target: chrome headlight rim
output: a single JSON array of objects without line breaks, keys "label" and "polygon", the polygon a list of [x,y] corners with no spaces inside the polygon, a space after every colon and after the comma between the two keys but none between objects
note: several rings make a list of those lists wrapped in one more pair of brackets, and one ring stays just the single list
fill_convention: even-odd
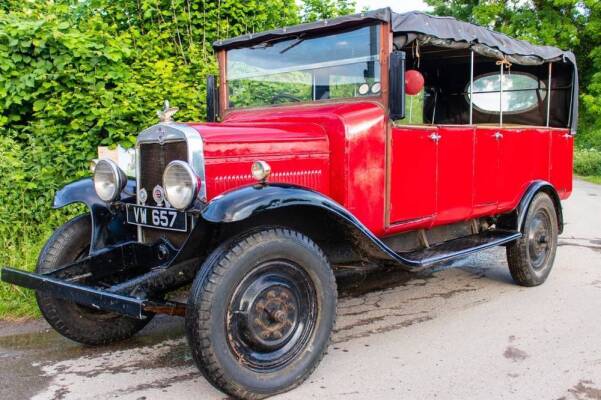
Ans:
[{"label": "chrome headlight rim", "polygon": [[[112,202],[119,199],[121,194],[127,183],[127,178],[125,173],[112,159],[101,159],[95,164],[93,179],[95,192],[101,200],[108,202]],[[101,182],[100,175],[105,173],[108,171],[112,180],[108,182],[114,186],[114,187],[111,193],[104,193],[100,186],[108,181]]]},{"label": "chrome headlight rim", "polygon": [[[198,176],[189,163],[179,160],[174,160],[169,163],[163,172],[162,181],[166,199],[172,207],[180,211],[184,211],[191,207],[198,196],[202,184]],[[170,196],[171,188],[167,181],[168,175],[176,168],[177,168],[184,172],[192,187],[192,191],[189,197],[183,200],[186,201],[178,201],[181,199],[175,199],[173,193]]]}]

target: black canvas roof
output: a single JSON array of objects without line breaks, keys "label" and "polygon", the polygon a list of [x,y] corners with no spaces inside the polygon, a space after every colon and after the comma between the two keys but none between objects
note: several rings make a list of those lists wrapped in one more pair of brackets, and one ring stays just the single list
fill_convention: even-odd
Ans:
[{"label": "black canvas roof", "polygon": [[396,13],[387,8],[362,13],[340,17],[329,20],[324,20],[252,34],[248,34],[225,40],[216,41],[213,45],[215,49],[239,47],[305,33],[314,33],[358,25],[371,21],[379,21],[390,22],[392,31],[396,33],[417,33],[441,39],[465,43],[469,45],[483,45],[497,50],[506,55],[514,55],[528,57],[538,57],[542,62],[556,61],[562,58],[568,59],[575,64],[575,59],[572,52],[562,50],[555,47],[534,45],[528,42],[512,38],[504,34],[473,24],[461,21],[451,17],[443,17],[433,16],[420,12]]}]

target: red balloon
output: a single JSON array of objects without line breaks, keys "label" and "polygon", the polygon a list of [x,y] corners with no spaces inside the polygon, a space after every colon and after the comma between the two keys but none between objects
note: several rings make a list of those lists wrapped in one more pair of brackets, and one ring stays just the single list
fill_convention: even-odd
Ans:
[{"label": "red balloon", "polygon": [[416,95],[422,90],[424,86],[425,80],[423,76],[419,71],[415,70],[408,70],[405,74],[405,82],[406,94],[411,96]]}]

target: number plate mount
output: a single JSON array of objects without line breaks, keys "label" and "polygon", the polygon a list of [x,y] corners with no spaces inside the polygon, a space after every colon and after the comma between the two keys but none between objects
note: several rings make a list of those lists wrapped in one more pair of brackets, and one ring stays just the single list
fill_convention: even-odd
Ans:
[{"label": "number plate mount", "polygon": [[142,206],[131,204],[127,204],[126,210],[127,218],[127,222],[130,224],[164,230],[187,232],[188,228],[188,217],[186,212],[181,212],[174,209],[158,207]]}]

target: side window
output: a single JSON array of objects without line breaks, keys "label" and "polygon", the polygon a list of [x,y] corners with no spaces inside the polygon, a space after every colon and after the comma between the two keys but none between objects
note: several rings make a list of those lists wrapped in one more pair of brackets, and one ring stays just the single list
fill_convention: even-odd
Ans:
[{"label": "side window", "polygon": [[395,121],[396,124],[401,125],[420,125],[424,124],[424,102],[425,90],[423,89],[417,94],[412,96],[408,95],[406,96],[405,107],[405,118],[401,120]]},{"label": "side window", "polygon": [[405,76],[405,117],[401,120],[394,121],[396,125],[419,125],[430,124],[427,115],[426,105],[429,93],[433,90],[425,85],[426,78],[421,70],[417,68],[411,68],[406,71]]},{"label": "side window", "polygon": [[[499,72],[495,72],[479,76],[474,79],[473,88],[473,102],[474,108],[483,113],[492,114],[499,114],[502,107],[503,114],[517,114],[531,110],[543,102],[546,96],[546,85],[533,75],[521,72],[508,73],[503,75],[503,94],[501,103],[501,76]],[[466,88],[466,101],[470,103],[470,83]]]}]

